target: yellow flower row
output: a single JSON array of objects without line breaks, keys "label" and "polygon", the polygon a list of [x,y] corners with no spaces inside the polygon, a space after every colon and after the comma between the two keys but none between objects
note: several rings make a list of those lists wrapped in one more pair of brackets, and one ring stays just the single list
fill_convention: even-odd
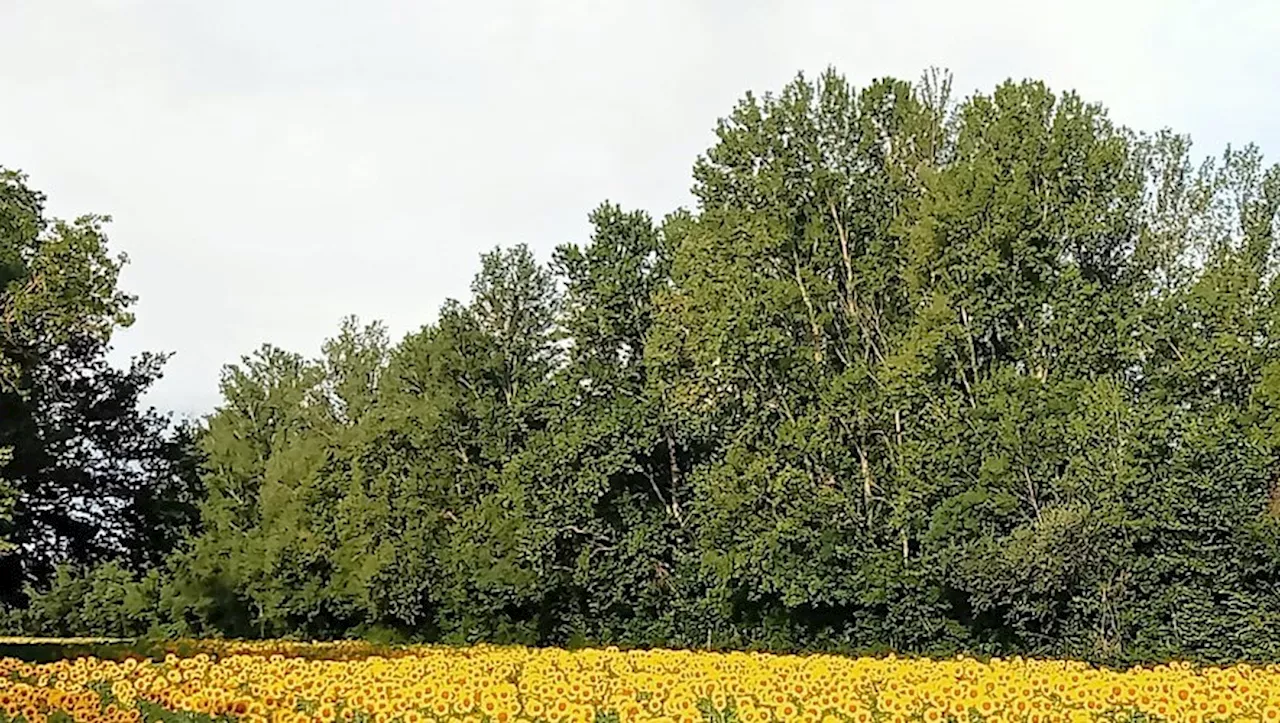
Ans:
[{"label": "yellow flower row", "polygon": [[471,723],[638,721],[812,721],[816,723],[969,723],[977,719],[991,723],[1067,723],[1159,720],[1175,723],[1247,722],[1280,723],[1280,665],[1197,668],[1179,663],[1117,672],[1070,661],[868,658],[673,651],[564,650],[482,646],[471,648],[416,647],[377,652],[358,645],[237,644],[218,646],[190,657],[167,656],[163,661],[76,659],[38,665],[0,658],[0,719],[39,721],[60,710],[78,721],[142,721],[160,710],[233,717],[243,721],[464,721]]}]

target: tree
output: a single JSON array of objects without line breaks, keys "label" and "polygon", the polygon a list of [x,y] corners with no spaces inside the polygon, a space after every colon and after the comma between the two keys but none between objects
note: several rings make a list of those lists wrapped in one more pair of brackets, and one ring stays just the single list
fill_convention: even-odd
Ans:
[{"label": "tree", "polygon": [[[799,627],[812,627],[812,634],[887,640],[902,644],[939,636],[937,603],[918,600],[905,557],[895,489],[901,471],[895,451],[911,412],[925,350],[907,334],[913,310],[900,272],[907,252],[899,233],[902,212],[919,192],[920,178],[944,150],[939,128],[945,108],[933,106],[903,82],[881,81],[859,94],[832,72],[815,85],[800,78],[776,97],[747,97],[717,129],[718,142],[694,167],[700,214],[682,227],[673,262],[673,288],[663,295],[650,355],[687,427],[716,443],[715,453],[691,477],[701,556],[726,628],[739,629],[736,645],[758,640],[791,645]],[[897,605],[904,619],[888,625]]]},{"label": "tree", "polygon": [[184,620],[198,631],[208,627],[235,635],[278,635],[303,628],[314,634],[333,634],[352,623],[351,605],[332,590],[331,530],[316,501],[328,502],[332,492],[325,472],[332,457],[329,447],[337,426],[321,365],[268,345],[224,370],[221,386],[225,402],[207,421],[201,444],[205,459],[203,480],[207,496],[201,507],[202,534],[170,564],[177,593],[178,620]]},{"label": "tree", "polygon": [[688,494],[681,484],[689,465],[689,455],[664,420],[661,398],[650,385],[643,354],[652,327],[654,294],[669,283],[670,246],[665,232],[646,214],[605,203],[591,213],[592,235],[586,245],[563,244],[554,253],[553,268],[565,287],[563,309],[558,321],[567,359],[549,380],[552,398],[545,429],[514,455],[505,472],[524,487],[539,542],[540,593],[550,619],[542,638],[556,641],[606,639],[652,642],[670,639],[685,608],[681,592],[670,582],[683,577],[677,568],[688,563],[681,551],[688,541],[681,504]]},{"label": "tree", "polygon": [[[149,496],[115,494],[141,511],[161,502],[145,531],[115,526],[146,576],[108,563],[76,576],[62,571],[25,612],[30,625],[264,636],[361,634],[420,640],[619,644],[1054,655],[1117,663],[1177,658],[1274,660],[1280,653],[1280,304],[1277,256],[1280,173],[1251,146],[1193,165],[1189,139],[1167,132],[1142,136],[1112,123],[1103,108],[1028,80],[953,100],[948,76],[933,71],[915,84],[884,78],[859,91],[834,71],[737,104],[694,169],[696,208],[654,218],[607,202],[591,213],[591,238],[559,247],[546,268],[524,246],[485,253],[469,299],[445,303],[436,321],[392,344],[381,327],[347,320],[315,360],[268,346],[224,371],[222,404],[197,432],[200,456],[160,450],[124,410],[154,372],[111,372],[94,364],[94,314],[30,312],[63,306],[13,292],[13,319],[71,319],[59,345],[99,382],[51,383],[67,366],[25,349],[44,335],[11,332],[10,379],[23,379],[29,429],[0,439],[15,450],[16,515],[29,514],[32,444],[67,418],[96,418],[74,400],[93,399],[114,423],[101,425],[102,459],[52,455],[98,474],[101,460],[156,458],[201,475],[149,473]],[[6,198],[11,239],[81,238],[49,249],[95,249],[89,230],[40,231],[38,198],[14,184]],[[60,287],[100,301],[68,308],[113,310],[92,253]],[[156,555],[194,526],[200,532],[156,568]],[[82,615],[71,602],[86,597],[119,602]],[[12,280],[29,277],[24,260],[5,265]]]},{"label": "tree", "polygon": [[117,289],[117,278],[125,257],[110,255],[103,229],[106,217],[86,216],[69,223],[44,218],[44,196],[28,187],[23,175],[0,170],[0,445],[10,451],[0,473],[12,488],[12,510],[0,533],[21,551],[1,559],[0,599],[11,602],[21,598],[23,586],[48,581],[58,563],[90,564],[125,554],[138,564],[153,562],[169,549],[148,549],[148,544],[172,545],[182,531],[147,540],[151,532],[149,514],[161,511],[163,490],[178,484],[190,488],[191,465],[181,466],[183,437],[170,438],[167,418],[139,406],[140,395],[158,378],[164,356],[145,353],[122,371],[105,361],[113,331],[132,322],[128,309],[134,299]]},{"label": "tree", "polygon": [[[16,496],[16,489],[10,481],[0,478],[0,525],[7,525],[12,524],[12,512]],[[6,537],[0,537],[0,556],[9,553],[14,549],[13,543]],[[12,448],[0,449],[0,469],[4,468],[12,458]]]},{"label": "tree", "polygon": [[178,591],[174,604],[195,628],[242,635],[280,635],[298,631],[324,636],[354,630],[426,628],[465,639],[479,625],[486,635],[516,634],[534,613],[518,609],[531,576],[514,554],[525,526],[519,514],[520,489],[504,478],[504,465],[544,423],[545,384],[556,362],[552,334],[557,298],[551,277],[523,246],[484,255],[470,304],[447,302],[438,321],[391,347],[380,324],[362,328],[351,318],[315,361],[268,346],[223,373],[223,403],[210,418],[203,439],[208,497],[201,510],[205,532],[172,565]]},{"label": "tree", "polygon": [[[1210,578],[1231,580],[1233,610],[1251,608],[1250,630],[1273,616],[1264,590],[1274,565],[1274,525],[1261,517],[1269,491],[1270,446],[1253,428],[1258,385],[1273,348],[1267,332],[1273,262],[1275,171],[1263,169],[1255,152],[1234,153],[1196,174],[1185,166],[1186,143],[1166,136],[1147,141],[1113,126],[1100,108],[1032,83],[1010,83],[951,107],[945,79],[934,75],[915,87],[884,80],[857,94],[831,72],[814,85],[800,78],[777,96],[749,97],[718,128],[718,142],[694,168],[700,209],[675,243],[671,289],[663,293],[648,356],[681,411],[682,424],[716,441],[715,452],[692,474],[692,512],[710,591],[733,634],[727,642],[1014,650],[1113,658],[1167,654],[1241,655],[1225,632],[1244,623],[1233,613],[1214,618],[1209,601],[1224,593]],[[1189,615],[1199,638],[1169,638],[1160,616]],[[1192,530],[1210,534],[1218,543],[1179,542]],[[1157,614],[1141,600],[1169,599]]]},{"label": "tree", "polygon": [[415,584],[418,589],[400,596],[420,599],[436,630],[453,640],[499,639],[528,642],[536,639],[541,614],[536,563],[525,551],[537,546],[529,514],[527,488],[507,468],[510,460],[547,426],[549,378],[560,362],[553,336],[559,298],[552,275],[536,261],[525,246],[483,254],[469,304],[447,302],[436,324],[406,338],[392,354],[384,391],[384,413],[398,422],[386,429],[387,441],[404,454],[390,461],[408,466],[409,486],[401,490],[400,478],[379,470],[388,514],[410,516],[414,521],[403,530],[418,547],[396,555],[414,570],[434,570],[432,579],[404,578],[392,590]]}]

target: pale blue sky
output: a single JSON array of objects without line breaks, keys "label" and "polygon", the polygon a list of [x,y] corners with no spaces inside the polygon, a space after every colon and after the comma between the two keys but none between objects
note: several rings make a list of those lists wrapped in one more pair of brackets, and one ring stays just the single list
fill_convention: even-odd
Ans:
[{"label": "pale blue sky", "polygon": [[584,240],[587,212],[605,198],[660,214],[689,202],[690,164],[710,144],[712,127],[746,90],[776,90],[800,70],[815,73],[832,64],[860,85],[884,74],[913,79],[931,64],[950,68],[963,94],[1009,78],[1035,77],[1108,105],[1117,121],[1140,129],[1170,128],[1192,134],[1201,153],[1251,141],[1280,158],[1280,1],[836,2],[719,0],[432,2],[381,0],[0,0],[0,165],[25,170],[59,216],[110,212],[112,244],[132,257],[122,283],[139,296],[138,323],[117,339],[120,357],[146,349],[177,352],[149,402],[183,413],[206,413],[217,403],[217,370],[266,341],[313,355],[344,314],[385,320],[396,337],[430,320],[446,296],[464,297],[481,249],[525,241],[544,259],[558,242]]}]

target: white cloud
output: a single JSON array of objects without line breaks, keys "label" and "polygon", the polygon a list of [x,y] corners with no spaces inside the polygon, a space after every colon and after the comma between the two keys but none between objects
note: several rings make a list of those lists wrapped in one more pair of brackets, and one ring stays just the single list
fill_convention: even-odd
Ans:
[{"label": "white cloud", "polygon": [[1277,154],[1280,7],[1270,2],[1215,4],[1126,0],[1063,3],[906,1],[854,3],[672,0],[623,4],[578,0],[485,2],[183,0],[21,1],[0,5],[0,164],[26,170],[60,216],[92,211],[113,214],[112,241],[133,258],[123,283],[140,297],[137,325],[118,340],[122,356],[145,348],[178,352],[151,401],[181,411],[208,411],[216,401],[217,369],[266,340],[311,354],[346,312],[386,320],[397,334],[429,321],[445,296],[464,296],[480,250],[525,241],[546,257],[555,244],[584,239],[587,212],[606,198],[661,214],[687,202],[692,160],[709,145],[713,124],[747,90],[775,90],[801,70],[815,74],[831,63],[860,83],[885,74],[913,78],[932,64],[954,70],[959,90],[986,89],[1006,77],[1035,77],[1107,104],[1121,123],[1191,131],[1205,151],[1254,139]]}]

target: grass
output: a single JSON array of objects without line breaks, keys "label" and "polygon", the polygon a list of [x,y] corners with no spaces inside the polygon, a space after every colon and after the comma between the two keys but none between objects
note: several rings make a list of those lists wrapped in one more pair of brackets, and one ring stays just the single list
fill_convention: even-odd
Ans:
[{"label": "grass", "polygon": [[66,638],[0,637],[0,658],[7,657],[14,658],[31,663],[50,662],[61,659],[88,656],[103,658],[116,659],[132,655],[149,655],[145,648],[137,640],[118,638],[70,637]]}]

